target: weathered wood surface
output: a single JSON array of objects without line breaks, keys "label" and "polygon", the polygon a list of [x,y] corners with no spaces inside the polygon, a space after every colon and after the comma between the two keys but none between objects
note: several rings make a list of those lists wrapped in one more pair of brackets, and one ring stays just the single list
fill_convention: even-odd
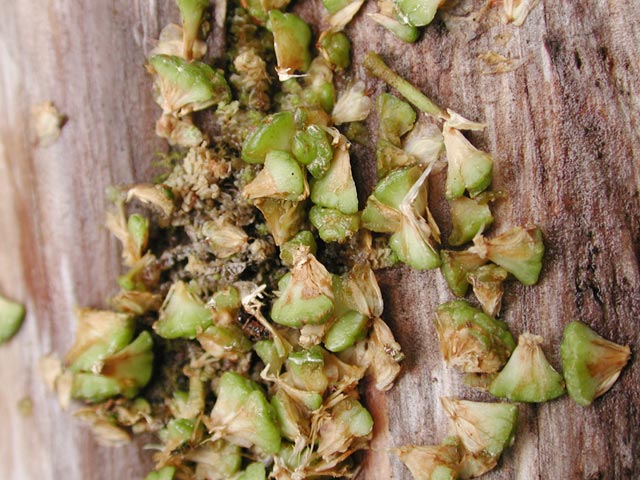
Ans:
[{"label": "weathered wood surface", "polygon": [[[104,191],[108,185],[148,178],[154,153],[165,148],[153,135],[153,125],[158,112],[149,95],[150,82],[141,64],[163,24],[178,17],[170,1],[27,0],[5,3],[0,28],[0,265],[0,291],[27,303],[28,317],[18,336],[0,349],[0,418],[4,419],[0,445],[0,477],[10,479],[92,479],[139,478],[149,465],[148,456],[136,445],[115,449],[99,447],[85,428],[59,407],[36,373],[37,358],[51,351],[64,351],[72,341],[74,305],[104,306],[119,269],[116,243],[101,225],[105,206]],[[581,318],[605,336],[638,350],[640,305],[640,199],[640,65],[640,5],[634,0],[540,2],[522,27],[504,26],[493,17],[438,19],[412,47],[400,43],[360,14],[348,31],[355,44],[355,65],[367,49],[377,50],[398,70],[440,103],[488,124],[487,130],[473,138],[496,156],[494,188],[510,192],[509,199],[497,204],[495,232],[509,225],[533,221],[542,226],[548,250],[540,284],[532,288],[508,283],[502,315],[516,334],[527,330],[546,337],[545,349],[552,363],[559,368],[558,347],[564,323]],[[459,376],[446,369],[439,355],[432,322],[433,308],[450,297],[439,272],[418,273],[402,267],[379,274],[386,302],[385,317],[407,352],[405,370],[396,387],[385,395],[369,393],[377,421],[378,436],[365,465],[364,479],[410,479],[408,471],[385,451],[390,446],[411,443],[435,443],[446,435],[448,427],[438,399],[442,395],[458,395],[471,399],[487,398],[463,385]],[[640,477],[640,366],[633,360],[611,392],[585,410],[566,398],[538,406],[522,406],[517,440],[488,479],[631,479]],[[35,148],[29,129],[31,104],[52,99],[70,119],[57,143],[47,149]],[[513,72],[487,76],[476,56],[489,50],[527,61]],[[353,157],[362,199],[375,183],[373,150],[357,146]],[[432,209],[447,231],[440,176],[432,179]],[[308,18],[319,19],[320,1],[305,0],[299,7]],[[26,395],[33,400],[33,415],[20,418],[16,403]],[[373,93],[384,89],[378,81],[366,80]],[[364,70],[356,65],[354,72],[364,78]],[[364,11],[376,10],[370,1]]]}]

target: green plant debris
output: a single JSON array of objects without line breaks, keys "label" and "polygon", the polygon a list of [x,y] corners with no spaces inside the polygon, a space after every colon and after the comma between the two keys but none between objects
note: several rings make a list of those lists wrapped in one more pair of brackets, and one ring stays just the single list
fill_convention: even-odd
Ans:
[{"label": "green plant debris", "polygon": [[621,346],[603,338],[586,325],[577,321],[572,321],[566,326],[560,350],[564,376],[568,392],[572,399],[580,405],[587,406],[610,389],[618,378],[622,370],[629,360],[631,354],[629,346]]},{"label": "green plant debris", "polygon": [[504,368],[493,381],[489,390],[492,395],[519,402],[539,403],[555,399],[565,393],[564,383],[562,377],[548,362],[541,348],[542,338],[528,333],[523,333],[518,340],[518,344]]},{"label": "green plant debris", "polygon": [[23,305],[8,299],[4,297],[0,296],[0,344],[7,342],[10,339],[17,333],[21,326],[25,315],[25,309]]},{"label": "green plant debris", "polygon": [[490,317],[461,299],[440,305],[436,311],[435,324],[440,343],[440,349],[448,365],[466,373],[493,373],[499,371],[506,362],[516,345],[505,323]]}]

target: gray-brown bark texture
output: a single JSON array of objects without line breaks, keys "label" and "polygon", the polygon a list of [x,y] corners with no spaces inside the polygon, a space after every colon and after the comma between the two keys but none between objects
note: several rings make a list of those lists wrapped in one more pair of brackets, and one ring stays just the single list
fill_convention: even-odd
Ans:
[{"label": "gray-brown bark texture", "polygon": [[[640,184],[640,4],[635,0],[558,0],[539,3],[522,27],[501,24],[494,7],[485,14],[462,16],[460,6],[433,22],[415,45],[404,45],[360,13],[346,30],[354,42],[353,74],[365,79],[372,96],[387,89],[381,82],[366,77],[360,61],[368,49],[378,51],[392,67],[441,104],[488,125],[486,131],[472,136],[475,143],[495,156],[494,189],[507,191],[509,198],[496,203],[494,233],[514,224],[534,222],[543,228],[547,250],[540,284],[530,287],[507,283],[502,315],[514,333],[529,331],[545,337],[544,349],[553,366],[560,368],[558,350],[564,325],[577,318],[612,340],[638,348],[640,305],[640,202],[638,193]],[[60,408],[35,371],[38,358],[49,351],[62,352],[70,345],[74,329],[73,308],[77,305],[105,306],[119,271],[117,245],[102,226],[107,185],[148,179],[154,154],[166,148],[153,132],[159,110],[150,99],[150,79],[141,65],[161,27],[178,16],[171,1],[34,0],[5,2],[0,30],[0,272],[0,292],[26,302],[29,314],[20,333],[0,350],[0,417],[3,421],[0,461],[1,478],[53,480],[140,478],[151,464],[141,445],[114,449],[99,447],[85,428]],[[385,317],[408,355],[396,387],[385,395],[368,388],[368,402],[377,421],[374,449],[367,455],[363,477],[370,480],[409,479],[409,472],[386,450],[393,445],[440,442],[449,429],[438,397],[451,394],[470,399],[489,399],[483,394],[464,386],[459,375],[443,366],[432,322],[434,307],[452,297],[439,273],[398,268],[378,273],[385,300]],[[578,407],[567,398],[541,405],[521,405],[517,440],[488,479],[631,479],[640,477],[640,368],[634,358],[612,390],[588,408]],[[30,131],[30,107],[41,100],[52,100],[70,118],[57,144],[37,149]],[[353,147],[354,171],[362,200],[375,183],[375,157],[372,147]],[[477,58],[488,50],[522,61],[520,68],[501,74],[486,74],[487,64]],[[431,207],[447,238],[448,229],[442,173],[431,180]],[[319,0],[305,0],[295,7],[310,21],[320,22],[322,6]],[[19,417],[16,403],[25,396],[33,400],[32,416]],[[222,51],[220,35],[212,43],[214,56]],[[374,12],[377,6],[369,1],[363,12]]]}]

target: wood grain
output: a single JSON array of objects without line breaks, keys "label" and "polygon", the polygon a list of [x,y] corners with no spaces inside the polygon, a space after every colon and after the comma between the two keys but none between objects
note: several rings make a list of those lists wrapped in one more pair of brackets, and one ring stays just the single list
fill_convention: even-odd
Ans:
[{"label": "wood grain", "polygon": [[[0,349],[0,417],[5,421],[0,446],[0,477],[10,479],[91,479],[140,478],[150,464],[139,446],[111,449],[97,446],[88,431],[58,406],[36,373],[37,358],[51,351],[63,352],[71,343],[75,305],[105,306],[119,268],[116,243],[102,226],[106,186],[149,178],[154,153],[166,148],[152,133],[158,111],[149,94],[150,82],[141,64],[163,24],[178,17],[171,1],[32,0],[6,3],[0,30],[0,233],[0,291],[27,303],[28,317],[18,336]],[[347,31],[354,43],[355,75],[366,78],[358,62],[369,48],[377,51],[395,68],[441,104],[488,124],[487,130],[472,139],[496,156],[494,188],[508,191],[510,197],[496,206],[494,231],[525,222],[537,222],[544,230],[547,254],[540,284],[532,288],[508,283],[502,315],[514,333],[528,331],[545,336],[545,350],[552,364],[559,368],[558,347],[564,324],[579,318],[616,342],[630,344],[635,353],[639,345],[640,289],[640,162],[640,5],[634,0],[560,0],[538,4],[522,28],[501,24],[492,12],[480,18],[449,15],[437,19],[414,46],[402,44],[360,14]],[[367,390],[377,422],[377,440],[365,463],[363,479],[410,479],[408,472],[386,449],[407,443],[435,443],[446,435],[448,427],[438,399],[445,394],[485,400],[484,395],[463,386],[459,376],[445,368],[439,354],[431,317],[435,306],[451,297],[439,273],[398,268],[378,274],[385,298],[385,316],[407,353],[406,367],[396,387],[385,395]],[[517,441],[488,479],[632,479],[640,477],[640,366],[633,360],[611,392],[585,410],[565,398],[539,406],[522,405]],[[41,100],[53,100],[70,119],[57,143],[45,149],[35,147],[30,131],[30,107]],[[373,149],[355,146],[353,158],[361,199],[365,199],[375,181]],[[476,56],[489,50],[526,62],[514,72],[487,76]],[[446,207],[442,199],[443,176],[432,178],[431,206],[447,234]],[[321,2],[306,0],[296,7],[307,19],[320,19]],[[33,400],[33,415],[20,418],[16,402],[27,395]],[[373,95],[386,89],[380,82],[365,80]],[[376,7],[370,1],[363,10],[371,13]]]}]

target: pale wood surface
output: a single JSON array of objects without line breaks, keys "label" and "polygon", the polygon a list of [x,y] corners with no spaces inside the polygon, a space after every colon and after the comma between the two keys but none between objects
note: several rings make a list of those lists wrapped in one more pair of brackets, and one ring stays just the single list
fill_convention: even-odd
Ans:
[{"label": "pale wood surface", "polygon": [[[166,148],[152,133],[158,111],[149,94],[150,82],[141,65],[162,25],[178,17],[171,1],[24,0],[4,3],[0,35],[0,292],[26,302],[29,314],[21,332],[0,350],[0,417],[4,422],[0,439],[0,478],[55,480],[139,478],[150,464],[139,446],[110,449],[97,446],[88,431],[56,404],[36,373],[37,358],[51,351],[63,352],[72,341],[74,305],[105,306],[119,268],[116,243],[101,225],[105,206],[104,191],[108,185],[147,179],[154,153]],[[438,102],[488,124],[487,131],[472,138],[496,155],[494,188],[511,192],[508,200],[497,204],[495,231],[512,224],[533,221],[543,226],[548,251],[540,285],[526,288],[510,282],[505,290],[504,317],[515,334],[527,330],[545,336],[547,357],[559,369],[558,346],[564,323],[581,318],[607,337],[638,349],[640,308],[640,199],[640,128],[640,8],[636,0],[562,1],[539,3],[523,27],[504,26],[493,18],[437,20],[413,47],[401,44],[360,14],[348,31],[355,44],[355,64],[367,49],[373,48]],[[443,367],[432,325],[432,309],[450,297],[439,272],[417,273],[401,267],[378,275],[386,300],[385,316],[407,353],[406,368],[396,387],[386,395],[368,394],[379,434],[366,464],[365,479],[409,479],[409,473],[384,449],[405,443],[435,443],[446,435],[448,426],[437,397],[454,394],[473,399],[485,397],[463,386],[460,377]],[[506,453],[499,469],[483,479],[631,479],[640,477],[640,369],[634,360],[610,393],[585,410],[566,398],[540,406],[521,406],[521,421],[515,446]],[[70,119],[57,143],[47,149],[35,148],[29,129],[31,104],[52,99]],[[477,55],[489,50],[528,61],[514,72],[483,76]],[[354,161],[361,197],[365,199],[375,179],[373,150],[355,146]],[[443,225],[447,214],[441,196],[442,176],[432,180],[432,209]],[[319,19],[320,2],[307,0],[298,6],[308,19]],[[33,400],[33,415],[20,418],[16,402],[27,395]],[[366,80],[372,92],[383,91],[380,82]],[[361,66],[354,73],[365,78]],[[372,2],[364,10],[375,11]]]}]

